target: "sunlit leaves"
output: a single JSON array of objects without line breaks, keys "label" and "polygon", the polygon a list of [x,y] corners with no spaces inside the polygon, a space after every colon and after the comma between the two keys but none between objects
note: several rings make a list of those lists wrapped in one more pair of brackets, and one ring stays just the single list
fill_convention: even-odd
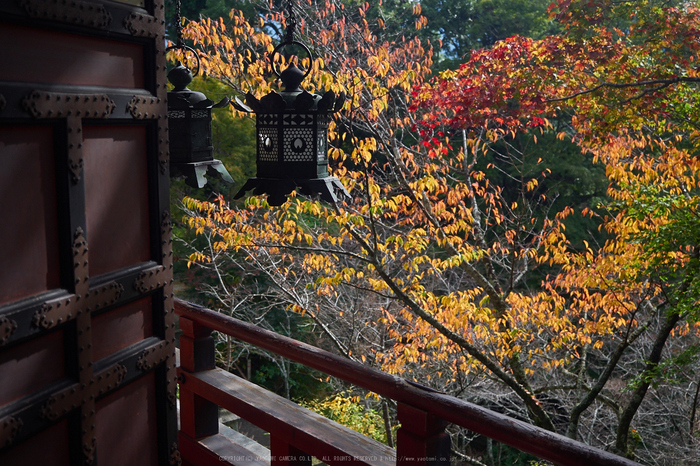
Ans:
[{"label": "sunlit leaves", "polygon": [[[696,7],[631,11],[628,2],[558,1],[551,10],[562,22],[564,34],[536,40],[516,36],[474,53],[459,70],[445,72],[426,83],[431,56],[419,41],[409,38],[385,42],[367,18],[368,3],[353,9],[328,0],[314,13],[302,14],[303,29],[318,58],[305,88],[345,90],[349,95],[343,110],[329,128],[331,167],[355,199],[332,206],[296,194],[285,205],[271,209],[263,198],[252,196],[242,204],[186,200],[188,225],[198,233],[212,235],[211,251],[193,253],[190,262],[206,264],[218,251],[235,252],[286,281],[276,282],[287,294],[303,287],[309,301],[292,307],[300,313],[334,308],[327,320],[350,319],[354,313],[373,316],[360,324],[376,326],[382,337],[357,343],[356,353],[392,372],[435,379],[450,387],[464,374],[484,371],[515,391],[533,414],[542,405],[527,387],[554,379],[568,380],[589,351],[601,360],[638,329],[640,333],[668,312],[683,313],[677,334],[696,332],[698,292],[697,259],[700,236],[698,216],[700,177],[697,84],[685,78],[697,77],[697,40],[680,37],[699,28]],[[273,88],[266,54],[275,42],[258,27],[249,28],[234,12],[226,25],[208,20],[189,26],[191,37],[206,50],[203,69],[240,90],[261,94]],[[517,143],[519,133],[528,133],[529,142],[569,140],[607,169],[609,203],[595,210],[574,205],[554,208],[544,188],[552,170]],[[598,223],[603,239],[571,243],[564,222],[581,214]],[[624,19],[623,24],[605,23],[612,18]],[[582,370],[580,380],[596,379]],[[539,413],[537,421],[546,424],[546,413]]]}]

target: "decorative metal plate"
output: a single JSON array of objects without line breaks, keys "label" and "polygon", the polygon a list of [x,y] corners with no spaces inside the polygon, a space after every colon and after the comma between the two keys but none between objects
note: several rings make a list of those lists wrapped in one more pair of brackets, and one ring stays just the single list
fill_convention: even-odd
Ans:
[{"label": "decorative metal plate", "polygon": [[29,16],[33,18],[56,21],[81,26],[86,26],[96,28],[105,28],[111,23],[112,19],[111,14],[106,10],[104,6],[98,3],[79,0],[21,0],[20,3]]},{"label": "decorative metal plate", "polygon": [[125,26],[134,36],[143,37],[156,38],[163,30],[164,21],[159,21],[156,17],[140,13],[132,12],[125,20]]},{"label": "decorative metal plate", "polygon": [[105,94],[74,94],[38,91],[33,91],[23,99],[23,105],[26,111],[36,118],[64,118],[73,116],[84,118],[107,118],[115,110],[115,103]]},{"label": "decorative metal plate", "polygon": [[0,448],[7,446],[13,443],[16,436],[21,430],[23,426],[23,423],[21,419],[18,419],[11,416],[0,419]]},{"label": "decorative metal plate", "polygon": [[134,96],[128,104],[127,107],[127,111],[131,114],[133,118],[140,119],[151,119],[164,118],[164,114],[165,106],[158,97],[150,97]]},{"label": "decorative metal plate", "polygon": [[16,321],[7,317],[3,316],[0,319],[0,346],[4,345],[15,332],[18,326]]}]

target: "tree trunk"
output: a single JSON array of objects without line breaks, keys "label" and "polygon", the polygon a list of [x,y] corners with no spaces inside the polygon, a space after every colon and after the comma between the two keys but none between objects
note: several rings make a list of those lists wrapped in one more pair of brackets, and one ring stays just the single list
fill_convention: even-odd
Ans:
[{"label": "tree trunk", "polygon": [[641,375],[641,381],[634,391],[630,400],[620,417],[620,421],[618,427],[615,448],[619,454],[629,457],[634,453],[628,448],[628,440],[630,427],[632,420],[643,400],[654,376],[654,371],[657,367],[661,359],[662,352],[672,330],[680,319],[680,313],[674,312],[667,316],[657,336],[648,358],[646,366]]}]

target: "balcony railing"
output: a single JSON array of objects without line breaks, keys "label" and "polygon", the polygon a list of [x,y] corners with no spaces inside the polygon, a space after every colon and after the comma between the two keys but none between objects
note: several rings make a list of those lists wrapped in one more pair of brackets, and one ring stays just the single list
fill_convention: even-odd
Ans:
[{"label": "balcony railing", "polygon": [[[185,465],[228,464],[270,464],[218,433],[218,407],[224,408],[270,433],[270,462],[274,465],[311,465],[311,455],[330,465],[374,464],[379,465],[447,465],[450,461],[450,441],[444,427],[452,423],[558,465],[605,466],[631,466],[637,463],[557,434],[352,361],[312,346],[181,300],[176,300],[175,309],[180,318],[180,396],[181,428],[179,436],[179,450]],[[223,370],[215,368],[212,329],[396,401],[399,424],[395,450],[344,427]]]}]

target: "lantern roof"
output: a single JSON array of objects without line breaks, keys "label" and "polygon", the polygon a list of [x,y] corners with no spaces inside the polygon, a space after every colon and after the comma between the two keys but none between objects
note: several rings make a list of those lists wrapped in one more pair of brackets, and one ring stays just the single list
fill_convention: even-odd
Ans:
[{"label": "lantern roof", "polygon": [[337,94],[332,90],[327,91],[322,95],[308,92],[299,86],[308,73],[304,73],[292,62],[279,76],[285,89],[280,92],[272,91],[258,100],[250,91],[245,95],[245,104],[237,96],[232,104],[237,110],[249,113],[335,113],[341,109],[345,101],[345,92]]},{"label": "lantern roof", "polygon": [[337,94],[332,90],[327,91],[322,95],[312,93],[298,88],[292,91],[285,90],[281,92],[277,92],[273,91],[259,99],[249,92],[245,95],[245,103],[236,97],[233,104],[237,110],[249,113],[335,113],[341,109],[345,100],[345,92]]}]

